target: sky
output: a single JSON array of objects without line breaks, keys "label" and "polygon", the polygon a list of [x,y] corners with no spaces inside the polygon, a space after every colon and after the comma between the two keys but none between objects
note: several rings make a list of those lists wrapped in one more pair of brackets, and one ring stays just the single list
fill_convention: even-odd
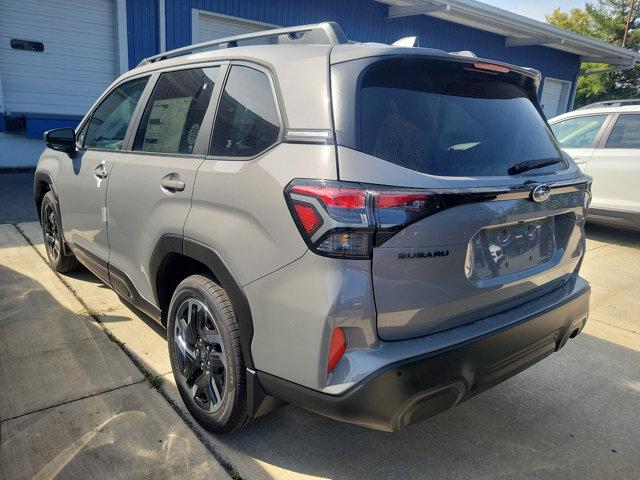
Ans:
[{"label": "sky", "polygon": [[545,14],[550,13],[557,7],[564,11],[567,11],[574,7],[583,8],[586,2],[585,0],[496,0],[481,0],[482,2],[522,15],[541,21],[545,21]]}]

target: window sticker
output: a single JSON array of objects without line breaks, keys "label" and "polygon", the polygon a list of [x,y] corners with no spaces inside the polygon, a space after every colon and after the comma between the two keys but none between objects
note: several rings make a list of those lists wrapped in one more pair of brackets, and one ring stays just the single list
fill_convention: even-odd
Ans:
[{"label": "window sticker", "polygon": [[180,143],[186,119],[192,99],[192,96],[178,98],[162,99],[154,101],[150,114],[148,123],[144,139],[144,151],[156,152],[179,151]]}]

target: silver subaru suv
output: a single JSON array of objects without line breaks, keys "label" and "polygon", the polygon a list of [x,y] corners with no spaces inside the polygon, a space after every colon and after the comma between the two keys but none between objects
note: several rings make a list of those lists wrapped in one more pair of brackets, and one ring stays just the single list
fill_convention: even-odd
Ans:
[{"label": "silver subaru suv", "polygon": [[380,430],[396,431],[450,408],[526,368],[558,349],[582,330],[588,317],[589,284],[578,275],[585,249],[584,224],[590,198],[590,180],[561,151],[544,118],[536,96],[541,75],[535,70],[478,59],[468,52],[450,53],[433,49],[350,43],[335,23],[325,23],[249,34],[186,47],[151,57],[115,81],[97,101],[76,129],[57,129],[45,133],[47,147],[39,160],[35,181],[35,196],[50,263],[61,274],[81,263],[130,304],[166,326],[171,365],[183,401],[195,419],[210,431],[231,432],[286,402],[333,418]]}]

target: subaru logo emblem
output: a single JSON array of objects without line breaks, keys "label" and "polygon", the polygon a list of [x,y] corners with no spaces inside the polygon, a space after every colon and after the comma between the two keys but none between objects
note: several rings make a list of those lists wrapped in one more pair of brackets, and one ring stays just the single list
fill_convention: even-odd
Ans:
[{"label": "subaru logo emblem", "polygon": [[551,193],[551,189],[548,185],[544,184],[540,184],[533,189],[531,193],[531,199],[535,202],[541,203],[545,201],[549,198]]}]

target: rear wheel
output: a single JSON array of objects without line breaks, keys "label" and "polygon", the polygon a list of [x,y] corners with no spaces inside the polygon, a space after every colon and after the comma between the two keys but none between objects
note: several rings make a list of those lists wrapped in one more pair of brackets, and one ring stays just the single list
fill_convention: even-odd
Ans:
[{"label": "rear wheel", "polygon": [[78,263],[73,254],[69,254],[65,255],[63,247],[63,238],[60,219],[58,213],[53,192],[49,191],[44,196],[42,202],[40,215],[42,232],[48,259],[51,266],[56,272],[63,273],[70,272],[78,267]]},{"label": "rear wheel", "polygon": [[174,375],[179,392],[190,413],[207,430],[218,433],[227,433],[242,427],[250,420],[247,414],[246,368],[241,350],[238,327],[232,305],[224,289],[210,278],[202,275],[193,275],[181,282],[174,292],[169,309],[167,330],[170,358]]}]

